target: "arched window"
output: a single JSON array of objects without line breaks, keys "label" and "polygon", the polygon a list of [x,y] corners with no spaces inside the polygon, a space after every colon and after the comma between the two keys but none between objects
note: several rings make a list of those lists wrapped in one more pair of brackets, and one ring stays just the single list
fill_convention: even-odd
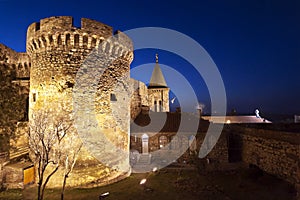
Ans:
[{"label": "arched window", "polygon": [[93,37],[92,39],[91,46],[93,49],[96,45],[96,40],[97,42],[96,38]]},{"label": "arched window", "polygon": [[160,99],[159,104],[159,112],[162,112],[162,101]]},{"label": "arched window", "polygon": [[34,48],[34,50],[37,48],[36,43],[34,41],[33,39],[32,44]]},{"label": "arched window", "polygon": [[171,144],[171,149],[179,149],[180,147],[180,142],[178,136],[176,136],[176,135],[172,137]]},{"label": "arched window", "polygon": [[44,46],[45,48],[47,46],[47,42],[44,36],[42,36],[41,39]]},{"label": "arched window", "polygon": [[75,34],[74,37],[74,45],[78,47],[79,45],[79,34]]},{"label": "arched window", "polygon": [[25,70],[28,70],[28,64],[25,62],[24,64]]},{"label": "arched window", "polygon": [[58,45],[62,45],[62,42],[61,35],[58,35],[58,40],[57,38]]},{"label": "arched window", "polygon": [[159,148],[163,148],[164,147],[168,144],[168,140],[167,137],[163,135],[164,136],[160,136],[159,139]]},{"label": "arched window", "polygon": [[154,104],[154,112],[157,112],[157,101],[155,99]]},{"label": "arched window", "polygon": [[37,48],[40,48],[41,47],[41,43],[39,39],[35,40],[37,41]]},{"label": "arched window", "polygon": [[105,52],[109,52],[110,48],[110,43],[108,42],[106,43]]},{"label": "arched window", "polygon": [[50,45],[54,44],[53,43],[53,39],[52,35],[50,35],[48,36]]},{"label": "arched window", "polygon": [[69,33],[67,34],[66,35],[65,41],[66,45],[70,45],[70,34]]},{"label": "arched window", "polygon": [[83,45],[86,46],[88,45],[88,36],[86,35],[84,36],[83,37]]}]

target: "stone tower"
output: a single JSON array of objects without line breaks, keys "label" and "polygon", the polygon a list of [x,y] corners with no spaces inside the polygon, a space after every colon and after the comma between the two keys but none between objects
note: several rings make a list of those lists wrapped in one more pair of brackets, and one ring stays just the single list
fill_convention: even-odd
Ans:
[{"label": "stone tower", "polygon": [[[26,49],[31,61],[29,107],[29,123],[33,120],[33,116],[44,109],[52,111],[59,115],[61,111],[65,116],[65,112],[70,113],[74,110],[73,97],[74,89],[79,70],[82,81],[83,79],[87,85],[80,94],[85,94],[90,90],[96,89],[95,95],[93,101],[95,111],[83,110],[79,111],[79,121],[83,122],[82,127],[89,131],[88,137],[94,134],[90,126],[97,126],[108,139],[114,145],[126,152],[129,152],[129,118],[130,108],[129,101],[124,92],[129,84],[129,76],[130,64],[133,58],[132,43],[130,39],[124,34],[118,31],[114,36],[112,27],[90,19],[81,18],[81,27],[74,27],[72,17],[64,16],[46,18],[32,24],[28,27]],[[113,155],[107,154],[107,159],[112,163],[101,163],[95,154],[92,150],[102,146],[98,141],[94,141],[95,146],[88,146],[84,145],[74,170],[73,174],[68,181],[70,186],[80,185],[98,181],[100,179],[107,183],[128,176],[130,172],[129,162],[128,158],[117,158]],[[102,70],[101,78],[83,74],[88,71],[89,66]],[[84,119],[92,111],[96,117],[96,124],[90,124]],[[61,185],[60,173],[57,173],[57,180],[55,177],[51,178],[50,186],[56,186]],[[121,83],[125,89],[123,92],[114,92],[116,83]],[[77,106],[84,108],[85,100],[83,96],[81,100],[77,98]],[[129,165],[124,171],[118,171],[117,167],[112,169],[112,166]],[[105,53],[100,55],[96,49],[101,49]],[[98,83],[93,82],[96,77]],[[71,116],[66,115],[67,119]]]},{"label": "stone tower", "polygon": [[150,110],[154,112],[169,112],[169,88],[168,88],[160,67],[158,61],[158,56],[156,53],[156,63],[153,71],[152,74],[148,88],[148,99]]}]

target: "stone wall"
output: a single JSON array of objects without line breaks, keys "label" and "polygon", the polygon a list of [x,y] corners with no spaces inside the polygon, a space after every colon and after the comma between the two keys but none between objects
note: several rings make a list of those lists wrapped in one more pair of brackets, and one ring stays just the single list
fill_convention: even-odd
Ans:
[{"label": "stone wall", "polygon": [[29,152],[28,139],[28,133],[29,131],[28,122],[18,122],[14,136],[10,138],[10,142],[9,159],[11,160],[15,159],[19,160],[20,158],[28,156]]},{"label": "stone wall", "polygon": [[7,166],[6,165],[4,172],[4,181],[3,179],[4,185],[3,183],[4,188],[10,189],[23,188],[23,170],[22,168],[18,168]]},{"label": "stone wall", "polygon": [[133,89],[131,97],[131,104],[130,109],[131,119],[133,119],[134,120],[141,111],[143,107],[148,107],[148,93],[147,86],[142,82],[131,78],[131,84]]},{"label": "stone wall", "polygon": [[235,126],[229,130],[230,134],[235,135],[236,139],[239,139],[242,146],[241,147],[240,152],[242,161],[256,166],[268,173],[272,174],[289,182],[296,185],[296,187],[299,187],[300,181],[300,133],[293,133],[285,132],[277,130],[268,130],[264,129],[254,128],[239,127]]},{"label": "stone wall", "polygon": [[5,63],[11,66],[11,70],[13,71],[13,75],[12,79],[14,80],[22,78],[23,79],[29,79],[30,75],[30,67],[31,65],[29,55],[28,57],[27,53],[19,53],[2,44],[0,44],[0,63]]},{"label": "stone wall", "polygon": [[[167,150],[171,150],[167,153],[176,155],[180,153],[179,159],[181,163],[183,159],[187,160],[194,159],[195,155],[198,156],[199,151],[200,147],[203,143],[205,133],[197,133],[195,138],[194,133],[190,132],[186,132],[178,134],[175,132],[161,132],[157,133],[153,132],[144,132],[142,133],[131,133],[131,151],[135,150],[142,154],[142,136],[146,133],[149,137],[149,153],[157,151],[167,147]],[[215,165],[215,169],[222,169],[221,163],[228,163],[228,156],[227,137],[226,133],[222,134],[217,143],[209,154],[204,158],[206,159],[208,158],[211,164]],[[181,151],[181,149],[185,149],[187,151]],[[193,139],[196,138],[196,140]]]},{"label": "stone wall", "polygon": [[24,161],[22,162],[14,163],[6,165],[3,169],[3,187],[7,189],[16,189],[20,188],[22,189],[27,185],[25,184],[30,184],[33,182],[28,183],[24,183],[24,170],[29,168],[33,167],[32,163]]}]

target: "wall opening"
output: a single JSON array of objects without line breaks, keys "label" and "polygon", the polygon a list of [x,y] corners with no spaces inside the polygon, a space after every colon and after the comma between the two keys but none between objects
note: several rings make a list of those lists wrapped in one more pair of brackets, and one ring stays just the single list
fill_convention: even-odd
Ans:
[{"label": "wall opening", "polygon": [[42,36],[41,39],[44,46],[45,48],[47,45],[47,44],[46,40],[44,36]]},{"label": "wall opening", "polygon": [[65,41],[66,45],[70,45],[70,34],[68,34],[70,33],[66,34],[66,43]]},{"label": "wall opening", "polygon": [[92,48],[96,47],[96,40],[97,42],[96,38],[93,37],[92,39],[91,46]]},{"label": "wall opening", "polygon": [[159,148],[163,148],[164,147],[168,144],[168,140],[167,137],[163,135],[164,136],[160,136],[159,139]]},{"label": "wall opening", "polygon": [[159,112],[162,112],[162,101],[160,99],[159,104]]},{"label": "wall opening", "polygon": [[35,31],[41,30],[40,29],[40,24],[41,23],[37,22],[35,27]]},{"label": "wall opening", "polygon": [[79,34],[75,34],[74,39],[74,45],[78,47],[79,45]]},{"label": "wall opening", "polygon": [[144,154],[148,154],[149,152],[149,146],[148,148],[149,140],[149,136],[147,134],[143,134],[142,137],[142,153]]},{"label": "wall opening", "polygon": [[58,40],[57,38],[58,45],[62,45],[62,42],[61,35],[58,35]]},{"label": "wall opening", "polygon": [[88,36],[86,35],[84,36],[83,37],[83,45],[86,46],[88,45]]},{"label": "wall opening", "polygon": [[36,93],[33,93],[32,99],[33,97],[33,102],[36,102]]},{"label": "wall opening", "polygon": [[48,36],[50,45],[54,44],[53,43],[53,37],[54,36],[50,35]]},{"label": "wall opening", "polygon": [[178,136],[176,136],[176,135],[172,137],[171,144],[171,149],[176,150],[180,148],[180,142]]},{"label": "wall opening", "polygon": [[113,93],[111,93],[110,96],[110,101],[117,101],[116,95]]},{"label": "wall opening", "polygon": [[232,134],[231,133],[228,137],[227,141],[228,149],[228,161],[231,163],[235,162],[239,162],[242,161],[242,139],[240,135]]},{"label": "wall opening", "polygon": [[29,97],[27,97],[26,100],[25,109],[23,119],[20,121],[28,121],[29,106]]}]

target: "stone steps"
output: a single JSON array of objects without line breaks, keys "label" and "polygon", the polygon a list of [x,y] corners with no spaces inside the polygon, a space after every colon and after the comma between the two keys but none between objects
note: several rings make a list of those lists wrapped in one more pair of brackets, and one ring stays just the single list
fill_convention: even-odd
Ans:
[{"label": "stone steps", "polygon": [[137,162],[137,165],[141,165],[150,164],[151,162],[151,158],[150,154],[141,154]]},{"label": "stone steps", "polygon": [[29,153],[29,147],[22,147],[15,149],[16,150],[10,152],[9,157],[9,159],[12,159],[20,157],[25,155]]}]

